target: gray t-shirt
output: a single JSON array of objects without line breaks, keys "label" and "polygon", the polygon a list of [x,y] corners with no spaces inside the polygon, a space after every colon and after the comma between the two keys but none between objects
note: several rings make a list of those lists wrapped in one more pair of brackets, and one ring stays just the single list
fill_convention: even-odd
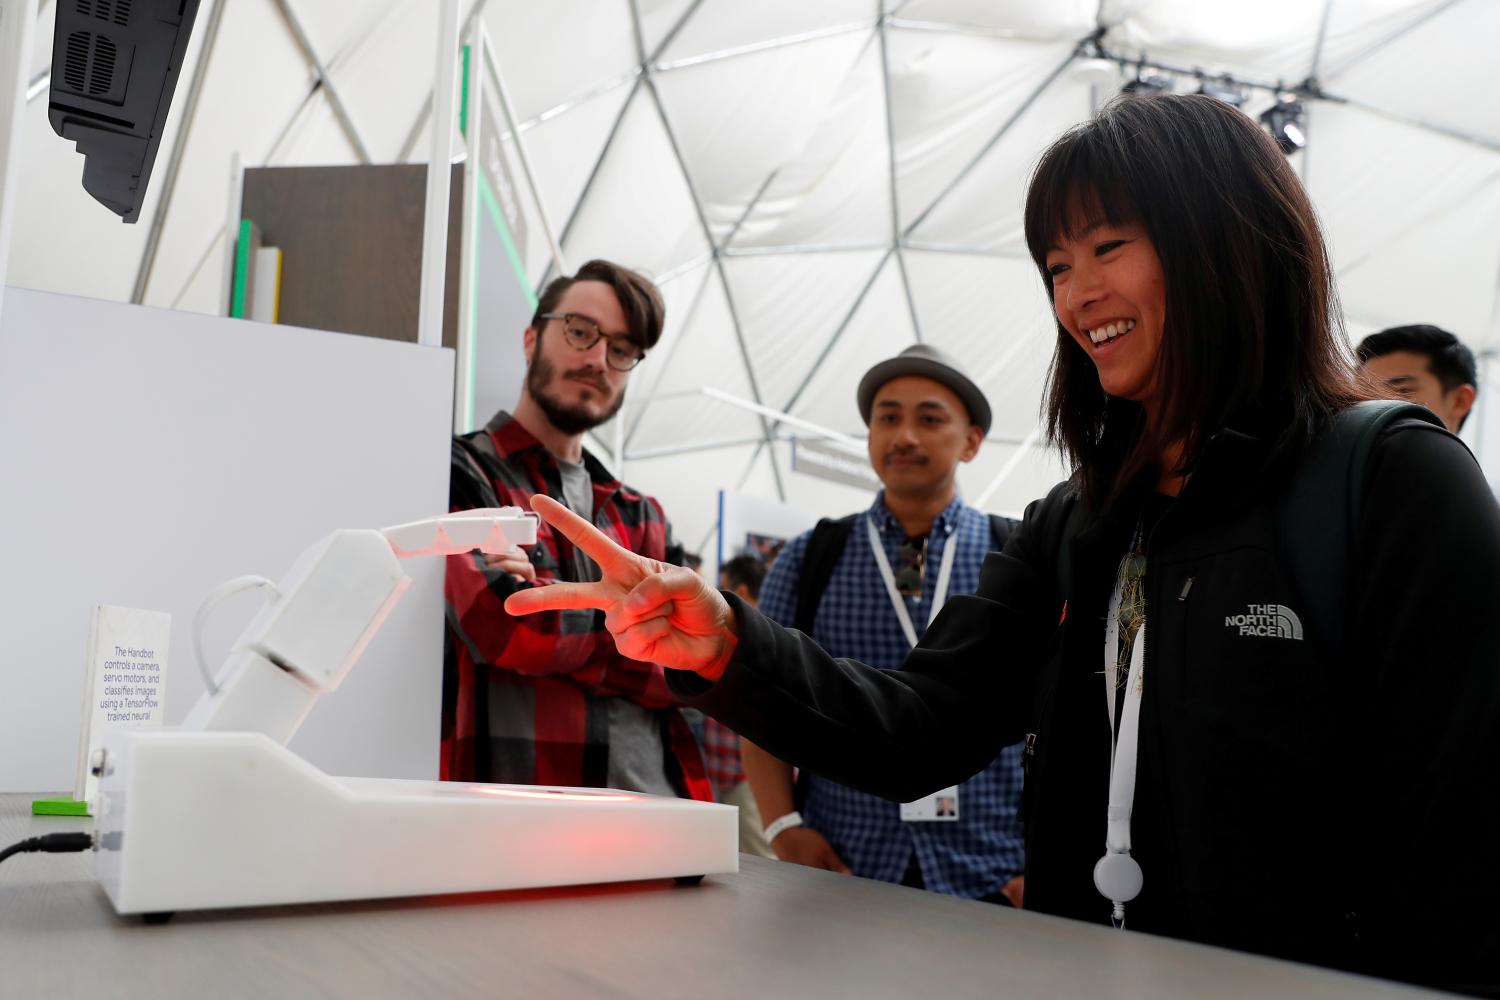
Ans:
[{"label": "gray t-shirt", "polygon": [[662,740],[661,726],[658,713],[617,696],[609,701],[609,754],[607,781],[610,787],[632,790],[670,797],[677,795],[666,775],[664,765],[666,755]]},{"label": "gray t-shirt", "polygon": [[[562,483],[564,505],[588,522],[593,523],[593,490],[590,476],[584,465],[558,460],[558,465]],[[581,570],[586,568],[590,571],[577,577],[583,581],[599,579],[592,560],[575,548],[576,567]]]},{"label": "gray t-shirt", "polygon": [[[663,746],[660,722],[657,713],[617,696],[609,701],[609,756],[607,782],[612,787],[668,796],[676,795],[664,771],[665,750]],[[558,465],[562,481],[563,501],[568,508],[589,522],[593,523],[593,491],[591,479],[585,466],[559,460]],[[602,575],[594,561],[580,550],[574,548],[574,579],[581,581],[597,581]],[[591,629],[595,613],[591,608],[562,613],[581,616],[579,631]],[[564,632],[572,630],[565,623]]]}]

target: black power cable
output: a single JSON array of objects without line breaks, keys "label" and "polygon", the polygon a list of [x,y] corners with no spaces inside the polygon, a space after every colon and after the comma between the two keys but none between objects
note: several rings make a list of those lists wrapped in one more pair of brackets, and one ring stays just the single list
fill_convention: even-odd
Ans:
[{"label": "black power cable", "polygon": [[16,843],[0,851],[0,862],[16,854],[32,852],[69,853],[89,850],[94,844],[93,833],[55,833],[26,839]]}]

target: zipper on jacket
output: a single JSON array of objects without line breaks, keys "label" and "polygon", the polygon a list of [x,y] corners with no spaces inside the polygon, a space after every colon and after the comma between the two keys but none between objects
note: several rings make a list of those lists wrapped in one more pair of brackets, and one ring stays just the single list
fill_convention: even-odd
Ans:
[{"label": "zipper on jacket", "polygon": [[1195,577],[1188,577],[1185,582],[1177,600],[1180,602],[1186,602],[1195,581]]},{"label": "zipper on jacket", "polygon": [[1025,737],[1022,765],[1023,769],[1023,775],[1029,776],[1029,772],[1032,760],[1035,756],[1035,750],[1038,733],[1034,732],[1028,732]]}]

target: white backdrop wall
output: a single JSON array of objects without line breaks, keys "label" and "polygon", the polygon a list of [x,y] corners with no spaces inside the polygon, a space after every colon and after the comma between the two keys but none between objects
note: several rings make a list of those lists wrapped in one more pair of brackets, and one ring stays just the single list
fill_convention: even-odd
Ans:
[{"label": "white backdrop wall", "polygon": [[[164,673],[166,723],[178,723],[204,688],[193,660],[189,628],[201,598],[220,581],[251,572],[279,580],[302,550],[339,527],[380,527],[446,512],[453,358],[452,351],[10,289],[0,327],[0,505],[5,514],[5,559],[0,565],[0,633],[6,637],[0,671],[0,791],[56,792],[73,786],[91,608],[100,602],[165,611],[173,616],[169,663]],[[437,559],[404,563],[414,581],[341,689],[321,699],[290,747],[321,769],[343,775],[436,778],[438,754],[442,639],[442,564]],[[258,604],[247,595],[219,606],[206,633],[205,647],[215,668]]]}]

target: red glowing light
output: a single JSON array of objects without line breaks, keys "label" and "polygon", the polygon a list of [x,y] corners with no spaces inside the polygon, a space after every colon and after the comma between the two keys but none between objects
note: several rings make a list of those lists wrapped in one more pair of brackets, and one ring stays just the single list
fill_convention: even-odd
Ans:
[{"label": "red glowing light", "polygon": [[639,797],[626,793],[594,792],[567,792],[543,790],[528,790],[475,786],[468,790],[478,793],[497,797],[555,801],[617,802],[624,801],[634,801]]}]

